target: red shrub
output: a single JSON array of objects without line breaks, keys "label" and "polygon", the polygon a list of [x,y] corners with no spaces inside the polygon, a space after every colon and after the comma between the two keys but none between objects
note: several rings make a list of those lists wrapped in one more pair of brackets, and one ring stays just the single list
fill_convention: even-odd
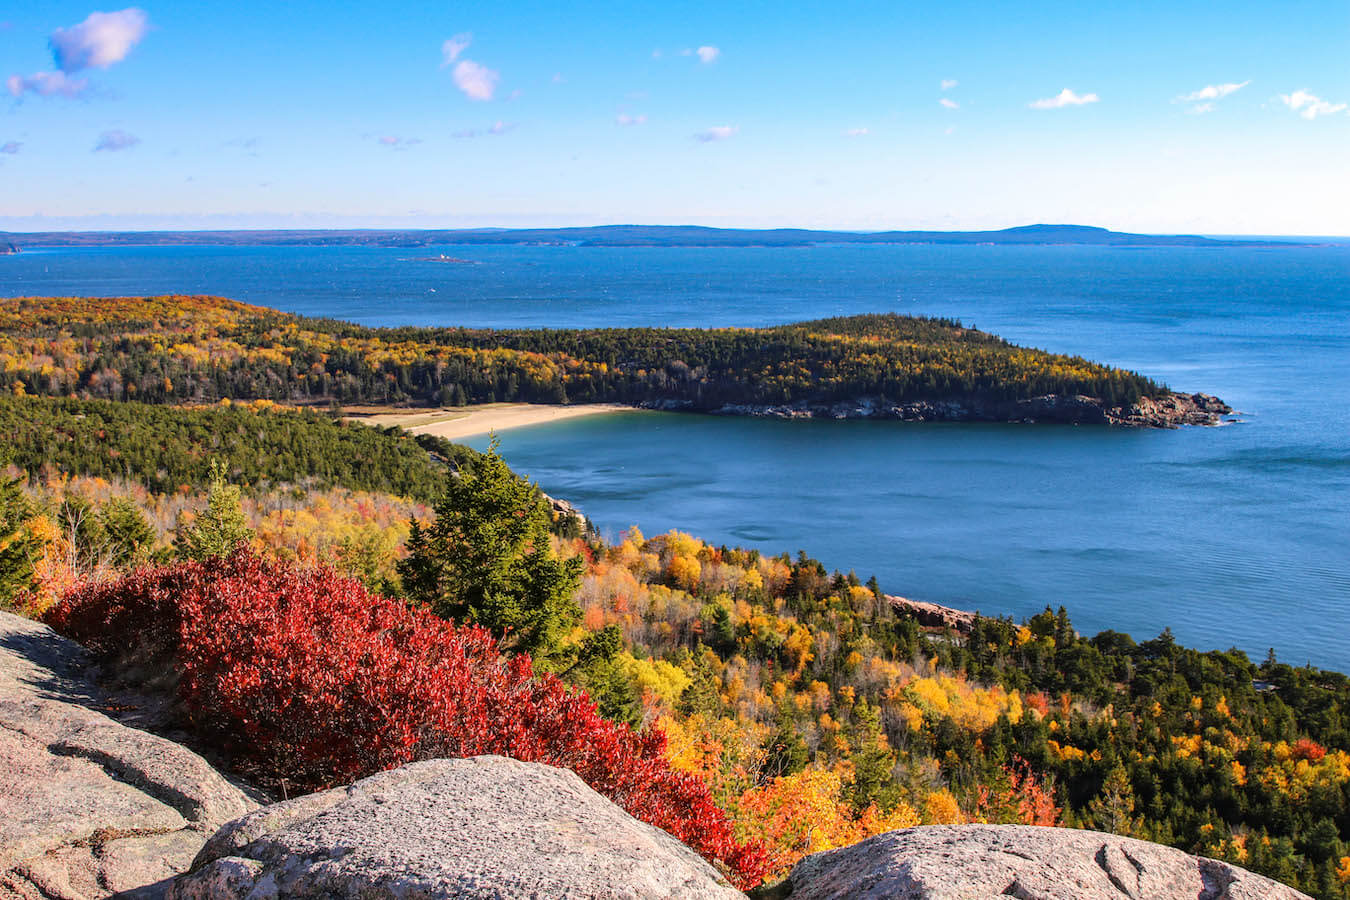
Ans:
[{"label": "red shrub", "polygon": [[1317,763],[1328,753],[1325,747],[1308,738],[1300,738],[1291,748],[1291,758]]},{"label": "red shrub", "polygon": [[116,582],[75,588],[48,616],[51,625],[107,658],[132,650],[160,657],[178,671],[180,694],[196,728],[237,759],[312,791],[419,759],[496,754],[570,768],[595,789],[640,819],[661,827],[711,860],[722,862],[741,886],[750,886],[762,879],[767,860],[760,845],[736,843],[727,816],[714,804],[703,781],[671,769],[662,755],[666,737],[656,729],[641,733],[602,718],[589,698],[548,674],[535,674],[529,657],[502,658],[486,630],[457,626],[368,591],[358,582],[321,569],[299,569],[240,553],[229,559],[140,570]]}]

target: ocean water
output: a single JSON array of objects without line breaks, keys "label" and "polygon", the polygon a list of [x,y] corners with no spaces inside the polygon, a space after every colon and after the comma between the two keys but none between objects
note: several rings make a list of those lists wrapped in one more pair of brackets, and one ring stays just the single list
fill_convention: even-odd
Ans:
[{"label": "ocean water", "polygon": [[[36,250],[0,260],[0,295],[211,293],[288,310],[373,324],[459,324],[475,326],[757,325],[877,310],[950,316],[1023,343],[1133,368],[1180,389],[1218,394],[1243,413],[1241,423],[1214,429],[1138,431],[1072,427],[747,420],[658,413],[622,413],[505,432],[500,443],[508,461],[552,493],[575,502],[610,536],[635,523],[648,534],[676,527],[711,541],[793,553],[800,549],[836,568],[878,577],[885,591],[1017,618],[1063,604],[1084,633],[1113,628],[1146,640],[1168,626],[1188,646],[1241,649],[1350,672],[1350,246],[1270,248],[870,247],[840,246],[782,249],[450,247],[432,249],[188,247]],[[441,252],[476,264],[424,261]]]}]

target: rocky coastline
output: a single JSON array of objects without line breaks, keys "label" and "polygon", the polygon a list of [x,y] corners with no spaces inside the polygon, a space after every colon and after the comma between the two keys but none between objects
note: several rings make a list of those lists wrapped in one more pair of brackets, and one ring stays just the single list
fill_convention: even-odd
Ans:
[{"label": "rocky coastline", "polygon": [[1144,398],[1133,404],[1112,406],[1097,398],[1081,395],[1048,394],[1024,400],[995,402],[955,400],[918,401],[896,404],[880,398],[862,398],[852,401],[771,405],[729,404],[703,409],[691,403],[667,401],[640,404],[644,408],[672,411],[697,411],[715,415],[789,419],[839,419],[892,420],[910,422],[972,422],[1038,424],[1084,424],[1142,428],[1168,428],[1221,425],[1234,409],[1217,397],[1200,393],[1169,392],[1157,398]]}]

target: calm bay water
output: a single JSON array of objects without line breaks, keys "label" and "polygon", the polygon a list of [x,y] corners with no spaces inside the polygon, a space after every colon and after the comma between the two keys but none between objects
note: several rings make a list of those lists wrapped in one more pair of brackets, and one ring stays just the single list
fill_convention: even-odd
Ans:
[{"label": "calm bay water", "polygon": [[[1067,427],[763,421],[649,413],[590,418],[503,433],[503,455],[548,491],[574,501],[611,536],[633,523],[652,533],[677,526],[711,541],[808,554],[909,597],[1021,617],[1062,603],[1085,633],[1112,627],[1144,640],[1168,625],[1183,643],[1204,648],[1236,646],[1258,656],[1271,646],[1287,661],[1350,669],[1350,245],[1307,248],[878,247],[838,246],[792,249],[449,247],[429,251],[370,248],[142,248],[38,250],[0,259],[0,296],[211,293],[288,310],[373,324],[458,324],[479,326],[756,325],[881,310],[950,316],[1023,343],[1134,368],[1180,389],[1218,394],[1246,414],[1237,426],[1161,432]],[[443,251],[477,265],[418,260]]]}]

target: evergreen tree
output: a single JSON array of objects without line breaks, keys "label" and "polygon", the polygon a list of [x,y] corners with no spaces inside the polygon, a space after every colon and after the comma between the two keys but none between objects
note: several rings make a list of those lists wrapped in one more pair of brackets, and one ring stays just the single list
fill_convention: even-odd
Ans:
[{"label": "evergreen tree", "polygon": [[462,623],[476,623],[490,629],[509,650],[528,653],[545,660],[557,653],[566,634],[579,622],[580,610],[574,599],[585,563],[579,558],[560,559],[552,550],[549,537],[549,512],[536,487],[514,474],[498,453],[495,438],[487,454],[448,477],[444,494],[435,505],[436,520],[426,528],[415,523],[407,545],[409,555],[398,567],[408,599],[431,608],[439,616]]},{"label": "evergreen tree", "polygon": [[242,544],[249,544],[255,535],[248,526],[242,510],[240,488],[227,482],[223,465],[217,460],[212,460],[207,509],[189,526],[180,529],[174,546],[181,558],[203,561],[215,557],[227,556]]},{"label": "evergreen tree", "polygon": [[1140,823],[1133,815],[1136,803],[1133,789],[1128,773],[1118,764],[1108,775],[1100,793],[1087,805],[1086,816],[1088,826],[1097,830],[1134,837]]},{"label": "evergreen tree", "polygon": [[874,802],[884,807],[893,804],[895,794],[893,772],[897,756],[888,744],[880,723],[880,711],[862,699],[855,707],[850,737],[853,750],[851,755],[854,771],[854,780],[852,788],[852,800],[855,811],[860,812]]},{"label": "evergreen tree", "polygon": [[19,593],[33,587],[34,563],[42,551],[42,541],[26,527],[27,521],[35,515],[35,509],[24,493],[19,479],[0,479],[0,606],[10,604]]},{"label": "evergreen tree", "polygon": [[761,773],[767,778],[792,775],[805,769],[810,760],[809,750],[801,736],[800,731],[790,711],[785,707],[780,707],[777,717],[777,726],[775,732],[766,739],[764,746],[766,754]]},{"label": "evergreen tree", "polygon": [[148,556],[155,543],[156,533],[144,514],[135,503],[125,498],[112,498],[99,511],[99,520],[105,536],[106,546],[114,565],[121,567],[141,561]]}]

